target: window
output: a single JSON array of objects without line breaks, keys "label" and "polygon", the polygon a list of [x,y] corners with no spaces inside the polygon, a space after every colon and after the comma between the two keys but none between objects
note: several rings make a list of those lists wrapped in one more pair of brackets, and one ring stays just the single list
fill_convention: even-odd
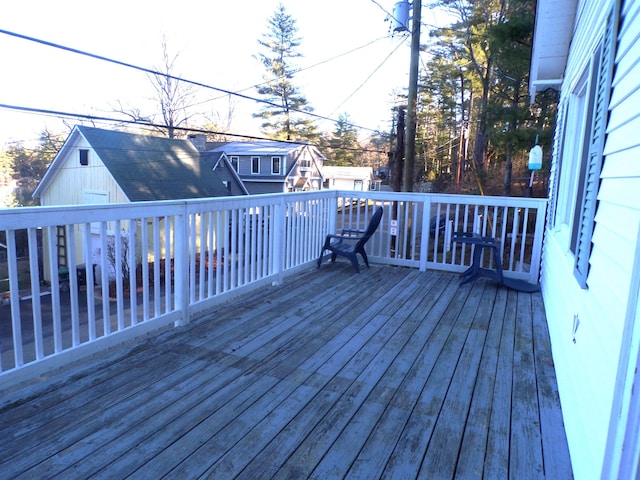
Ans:
[{"label": "window", "polygon": [[609,104],[614,65],[619,16],[619,5],[614,1],[614,6],[608,14],[603,38],[595,65],[595,88],[593,98],[593,114],[588,116],[590,120],[589,141],[583,160],[584,170],[581,193],[576,204],[576,210],[573,221],[573,229],[571,241],[571,249],[575,254],[574,275],[581,286],[586,289],[597,205],[597,196],[600,184],[600,178],[603,162],[603,154],[606,137],[606,127],[608,122]]},{"label": "window", "polygon": [[88,164],[88,158],[89,150],[87,149],[79,149],[79,161],[80,165],[85,166],[89,165]]},{"label": "window", "polygon": [[251,173],[254,174],[259,174],[260,172],[260,157],[258,156],[255,156],[251,157]]},{"label": "window", "polygon": [[239,157],[237,156],[230,156],[230,163],[233,169],[238,173],[239,173]]},{"label": "window", "polygon": [[279,175],[282,173],[281,168],[281,157],[272,157],[271,160],[271,173],[274,175]]}]

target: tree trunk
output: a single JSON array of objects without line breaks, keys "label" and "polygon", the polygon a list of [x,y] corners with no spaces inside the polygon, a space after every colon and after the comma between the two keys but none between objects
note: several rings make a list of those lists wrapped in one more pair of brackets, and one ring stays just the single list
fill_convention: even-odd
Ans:
[{"label": "tree trunk", "polygon": [[510,149],[509,148],[507,154],[506,158],[503,185],[503,194],[506,196],[511,196],[512,171],[512,158]]}]

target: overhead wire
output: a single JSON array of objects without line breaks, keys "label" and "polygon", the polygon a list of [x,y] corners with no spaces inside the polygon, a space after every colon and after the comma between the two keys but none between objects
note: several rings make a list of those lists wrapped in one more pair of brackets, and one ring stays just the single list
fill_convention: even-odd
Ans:
[{"label": "overhead wire", "polygon": [[[391,36],[387,35],[386,36],[380,37],[360,46],[343,53],[339,54],[306,67],[297,69],[292,72],[293,75],[306,71],[324,64],[338,59],[374,44],[375,43],[381,40],[387,39]],[[243,92],[257,88],[269,83],[273,80],[268,80],[245,88],[243,88],[235,91],[238,92]],[[209,101],[213,101],[218,100],[225,97],[216,97],[199,103],[201,104]]]},{"label": "overhead wire", "polygon": [[[101,116],[68,112],[5,104],[0,104],[0,108],[38,114],[60,117],[73,118],[91,121],[128,124],[143,127],[161,128],[166,129],[168,125],[160,124],[156,124],[146,121],[123,119]],[[224,135],[234,137],[250,138],[258,140],[265,140],[274,141],[270,138],[252,135],[213,131],[213,130],[200,129],[192,127],[185,127],[175,126],[174,130],[184,131],[198,133]],[[300,142],[286,141],[282,141],[286,143],[302,143]]]},{"label": "overhead wire", "polygon": [[[133,125],[143,128],[167,129],[167,125],[148,122],[141,122],[136,120],[124,119],[68,112],[4,104],[0,104],[0,108],[5,109],[37,114],[48,115],[59,117],[74,118],[94,122],[103,122]],[[223,132],[193,127],[185,127],[175,126],[174,130],[186,132],[217,135],[262,141],[275,142],[290,144],[306,144],[306,142],[282,140],[275,140],[271,138],[247,134]],[[365,152],[386,153],[379,150],[367,149],[360,148],[357,150]]]},{"label": "overhead wire", "polygon": [[371,78],[389,59],[405,42],[405,39],[404,39],[396,45],[393,49],[384,59],[367,77],[353,92],[332,111],[329,115],[333,115],[348,101],[368,82]]},{"label": "overhead wire", "polygon": [[[0,29],[0,33],[65,51],[136,70],[156,76],[161,76],[173,80],[186,83],[198,87],[218,91],[227,95],[236,96],[243,99],[265,104],[282,109],[281,105],[266,100],[253,97],[237,92],[213,86],[196,81],[186,79],[167,73],[160,72],[150,68],[140,66],[70,47],[3,29]],[[330,121],[335,123],[337,120],[305,110],[290,108],[291,111],[324,120]],[[349,124],[352,126],[360,129],[379,133],[378,130],[360,126],[355,124]]]}]

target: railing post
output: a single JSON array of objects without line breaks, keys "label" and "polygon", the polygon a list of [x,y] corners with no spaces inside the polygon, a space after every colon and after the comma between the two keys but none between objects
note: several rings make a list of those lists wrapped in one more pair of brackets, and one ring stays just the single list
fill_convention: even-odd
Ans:
[{"label": "railing post", "polygon": [[10,299],[12,319],[13,345],[15,368],[20,367],[24,364],[23,351],[22,326],[20,308],[20,293],[19,293],[17,252],[16,245],[15,230],[8,230],[6,233],[8,268],[10,288]]},{"label": "railing post", "polygon": [[424,273],[427,269],[427,259],[429,247],[430,231],[429,233],[430,223],[431,201],[431,195],[426,193],[424,197],[423,210],[422,229],[421,236],[420,249],[419,270]]},{"label": "railing post", "polygon": [[284,265],[285,251],[286,247],[285,242],[286,237],[285,232],[287,226],[286,207],[286,201],[283,194],[279,203],[275,205],[274,218],[274,224],[273,257],[271,267],[271,273],[275,276],[275,280],[271,283],[274,285],[280,285],[282,282]]},{"label": "railing post", "polygon": [[180,313],[180,320],[175,322],[176,327],[186,325],[189,321],[189,271],[188,267],[189,261],[189,236],[187,216],[187,208],[186,203],[183,203],[182,213],[175,216],[175,248],[174,252],[175,286],[175,307]]},{"label": "railing post", "polygon": [[[335,232],[337,228],[337,222],[338,200],[338,191],[336,191],[334,196],[330,199],[329,203],[328,222],[327,228],[328,228],[326,233]],[[322,240],[324,243],[324,238]]]},{"label": "railing post", "polygon": [[529,283],[538,283],[541,264],[541,257],[544,234],[546,214],[547,204],[547,200],[540,200],[537,207],[536,221],[532,251],[530,273]]}]

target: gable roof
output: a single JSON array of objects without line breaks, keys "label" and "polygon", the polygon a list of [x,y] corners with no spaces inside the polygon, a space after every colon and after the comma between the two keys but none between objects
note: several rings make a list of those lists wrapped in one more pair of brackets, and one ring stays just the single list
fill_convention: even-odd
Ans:
[{"label": "gable roof", "polygon": [[274,155],[279,156],[286,155],[306,145],[302,143],[295,143],[276,141],[257,141],[255,142],[229,142],[209,151],[212,152],[223,152],[229,155],[252,155],[257,156]]},{"label": "gable roof", "polygon": [[305,143],[297,143],[278,141],[257,141],[255,142],[231,142],[223,144],[210,150],[209,153],[216,154],[224,154],[229,157],[234,156],[256,156],[267,157],[274,156],[287,157],[286,170],[280,175],[248,175],[238,174],[244,182],[266,182],[283,181],[291,174],[300,158],[305,158],[312,161],[321,176],[321,164],[318,166],[318,160],[324,161],[324,157],[315,146]]},{"label": "gable roof", "polygon": [[228,192],[215,172],[202,161],[196,148],[187,140],[159,137],[81,126],[76,126],[35,191],[33,196],[40,196],[48,187],[65,160],[82,135],[99,157],[130,201],[147,201],[227,196]]},{"label": "gable roof", "polygon": [[203,164],[212,169],[214,172],[224,168],[229,172],[229,174],[234,180],[237,186],[244,194],[249,195],[247,188],[235,169],[230,163],[228,158],[224,152],[202,152],[201,157]]}]

